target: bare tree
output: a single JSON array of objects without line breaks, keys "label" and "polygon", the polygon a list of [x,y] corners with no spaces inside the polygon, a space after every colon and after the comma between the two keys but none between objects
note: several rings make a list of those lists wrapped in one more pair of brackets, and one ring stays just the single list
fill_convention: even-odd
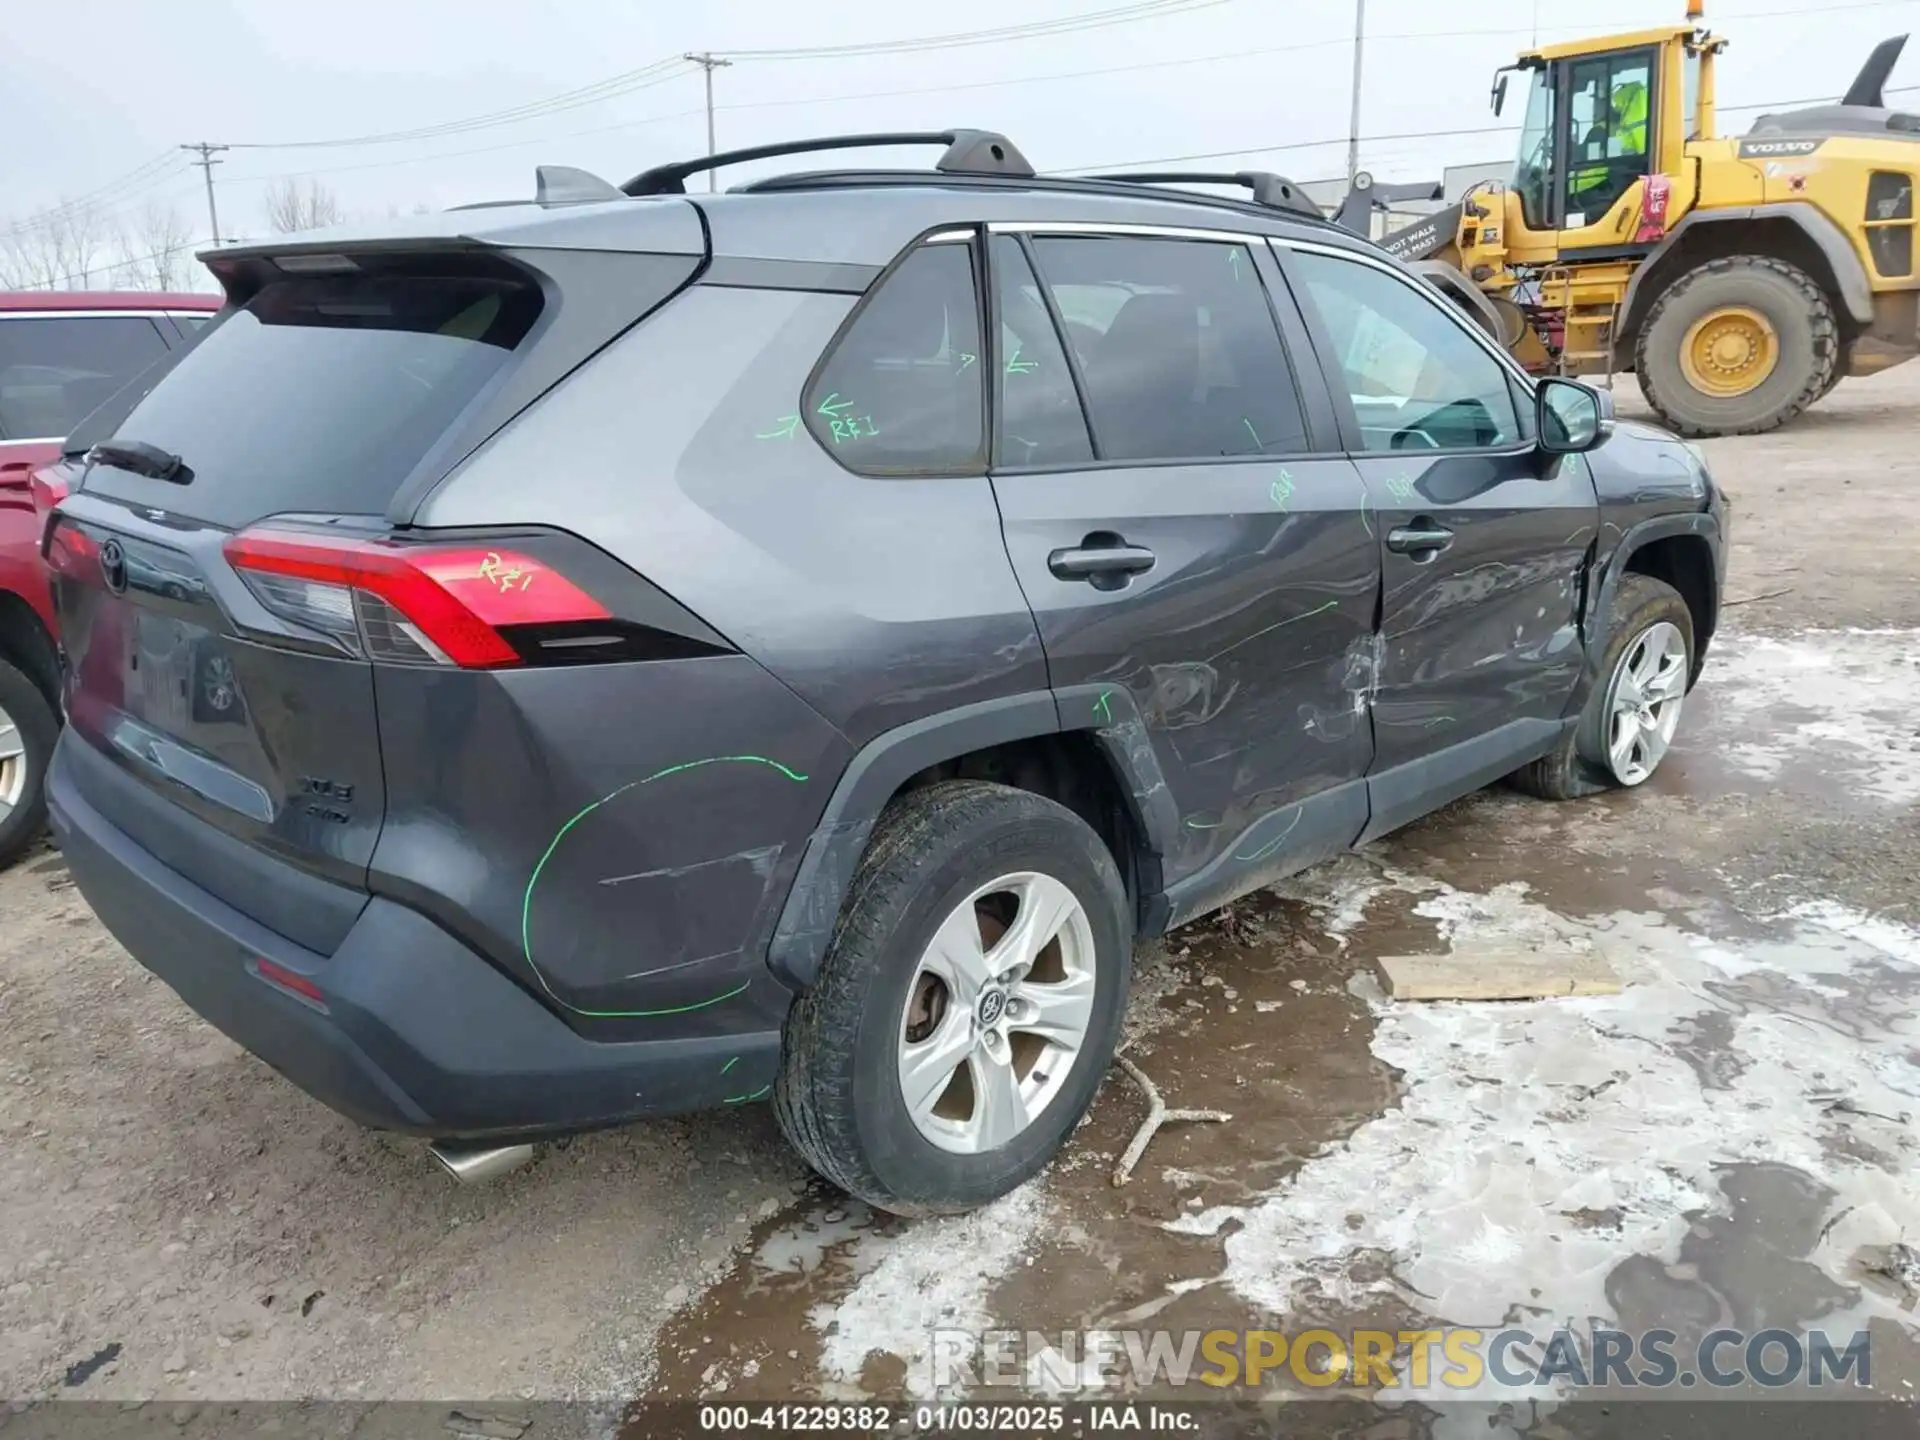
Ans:
[{"label": "bare tree", "polygon": [[173,205],[155,200],[147,203],[133,221],[116,226],[116,283],[132,289],[174,291],[189,289],[198,272],[191,232]]},{"label": "bare tree", "polygon": [[109,226],[107,217],[92,203],[64,202],[0,227],[0,283],[12,288],[83,289],[105,276],[101,253]]},{"label": "bare tree", "polygon": [[340,224],[345,218],[345,212],[335,194],[310,176],[303,187],[298,179],[291,177],[268,189],[264,202],[267,224],[276,233],[288,233]]}]

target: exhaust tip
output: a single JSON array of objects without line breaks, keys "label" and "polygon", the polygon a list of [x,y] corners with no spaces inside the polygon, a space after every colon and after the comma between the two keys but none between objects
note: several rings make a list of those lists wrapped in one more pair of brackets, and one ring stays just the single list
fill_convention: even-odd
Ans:
[{"label": "exhaust tip", "polygon": [[476,1147],[434,1142],[429,1147],[431,1154],[451,1177],[463,1184],[480,1184],[500,1177],[524,1166],[532,1160],[535,1148],[529,1143],[495,1147]]}]

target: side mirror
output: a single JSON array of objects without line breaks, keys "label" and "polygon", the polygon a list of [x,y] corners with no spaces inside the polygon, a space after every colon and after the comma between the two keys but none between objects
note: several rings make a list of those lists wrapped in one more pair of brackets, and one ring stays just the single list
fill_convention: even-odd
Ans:
[{"label": "side mirror", "polygon": [[1540,381],[1536,389],[1536,431],[1540,448],[1548,454],[1582,453],[1593,449],[1610,437],[1614,427],[1614,414],[1611,396],[1577,381],[1550,376]]},{"label": "side mirror", "polygon": [[1496,117],[1502,113],[1506,97],[1509,77],[1507,73],[1503,71],[1496,76],[1492,91],[1492,111]]}]

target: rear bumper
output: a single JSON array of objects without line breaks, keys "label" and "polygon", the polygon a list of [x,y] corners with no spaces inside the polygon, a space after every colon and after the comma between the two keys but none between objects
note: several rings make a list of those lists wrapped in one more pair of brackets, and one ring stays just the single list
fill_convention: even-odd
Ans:
[{"label": "rear bumper", "polygon": [[[762,1097],[778,1072],[780,1031],[625,1042],[585,1040],[491,964],[426,918],[383,897],[373,897],[332,956],[320,956],[263,927],[172,870],[101,816],[73,784],[67,736],[56,753],[47,788],[54,830],[81,893],[117,939],[203,1018],[323,1103],[369,1127],[443,1139],[532,1138],[605,1126],[640,1117],[705,1109]],[[258,975],[260,959],[314,982],[322,991],[324,1006],[298,998]]]}]

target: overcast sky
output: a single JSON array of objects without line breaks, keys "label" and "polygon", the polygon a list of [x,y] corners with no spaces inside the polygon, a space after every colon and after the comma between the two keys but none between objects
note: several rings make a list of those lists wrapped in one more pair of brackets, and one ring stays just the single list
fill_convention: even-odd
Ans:
[{"label": "overcast sky", "polygon": [[[131,212],[153,198],[176,204],[198,239],[208,234],[200,174],[175,147],[197,139],[235,144],[215,171],[223,231],[245,237],[263,232],[262,194],[276,176],[316,175],[354,215],[529,194],[536,162],[574,163],[618,180],[649,164],[705,150],[698,70],[526,120],[403,142],[241,150],[240,145],[348,139],[453,122],[539,102],[685,52],[840,46],[1025,24],[1117,8],[1124,0],[973,0],[962,7],[883,0],[716,0],[670,5],[661,0],[307,0],[14,0],[0,42],[0,136],[6,136],[0,222],[98,191],[147,166],[105,199]],[[1194,8],[1162,17],[1051,36],[894,55],[825,59],[741,59],[715,76],[721,148],[818,133],[970,125],[1006,132],[1041,169],[1122,164],[1215,151],[1254,151],[1219,163],[1276,170],[1302,180],[1343,173],[1354,0],[1191,0]],[[1490,73],[1538,33],[1542,42],[1682,20],[1684,0],[1494,0],[1472,7],[1427,0],[1368,0],[1362,126],[1364,140],[1361,163],[1382,178],[1436,178],[1442,165],[1503,158],[1514,145],[1511,134],[1433,134],[1498,124],[1486,109]],[[1920,0],[1808,4],[1785,0],[1708,0],[1708,24],[1734,40],[1719,73],[1722,105],[1837,96],[1875,42],[1920,20]],[[1920,46],[1897,69],[1893,83],[1920,86]],[[1722,128],[1745,129],[1750,111]]]}]

